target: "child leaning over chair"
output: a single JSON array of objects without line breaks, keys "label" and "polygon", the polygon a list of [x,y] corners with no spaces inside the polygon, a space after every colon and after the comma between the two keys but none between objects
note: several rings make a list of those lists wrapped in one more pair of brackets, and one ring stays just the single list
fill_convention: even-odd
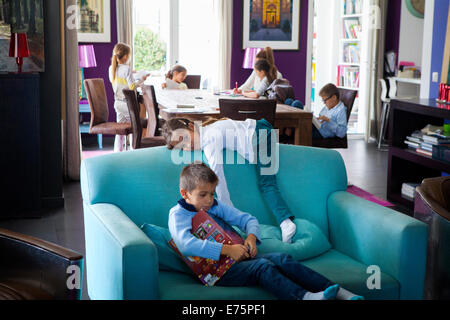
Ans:
[{"label": "child leaning over chair", "polygon": [[[219,181],[215,173],[204,164],[192,164],[183,169],[180,179],[180,191],[182,198],[175,207],[171,209],[169,216],[169,230],[174,241],[181,253],[185,256],[195,256],[216,261],[223,255],[230,257],[237,262],[224,275],[215,285],[226,287],[249,286],[261,286],[281,300],[330,300],[334,299],[349,300],[363,300],[362,296],[357,296],[333,283],[318,273],[304,266],[289,255],[278,253],[258,255],[257,245],[260,241],[259,230],[259,224],[256,218],[214,199],[215,190]],[[192,219],[199,210],[204,210],[220,225],[227,229],[233,225],[238,227],[248,235],[243,245],[227,245],[207,240],[200,240],[191,234]]]}]

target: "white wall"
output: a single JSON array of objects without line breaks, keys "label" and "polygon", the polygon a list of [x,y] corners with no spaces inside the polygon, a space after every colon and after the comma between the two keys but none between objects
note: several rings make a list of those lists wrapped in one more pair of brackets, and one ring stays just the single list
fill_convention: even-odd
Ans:
[{"label": "white wall", "polygon": [[434,8],[435,0],[426,0],[425,5],[424,34],[423,41],[422,64],[422,73],[421,88],[420,97],[427,100],[430,96],[430,88],[429,84],[431,81],[431,64],[432,50],[433,40],[434,16]]},{"label": "white wall", "polygon": [[311,110],[316,113],[320,112],[322,106],[320,103],[321,99],[318,95],[319,91],[327,84],[336,82],[337,72],[336,66],[339,58],[339,38],[338,33],[342,32],[341,30],[342,26],[339,24],[340,14],[340,0],[316,0],[317,6],[317,54],[316,58],[317,62],[316,69],[316,89],[315,96],[316,106],[315,110]]},{"label": "white wall", "polygon": [[[401,17],[400,32],[399,55],[399,61],[409,61],[414,62],[416,66],[422,66],[423,41],[424,27],[424,19],[417,18],[410,13],[406,5],[406,0],[402,0]],[[412,96],[410,95],[419,96],[420,94],[420,87],[416,85],[404,84],[399,84],[398,91],[398,96]]]}]

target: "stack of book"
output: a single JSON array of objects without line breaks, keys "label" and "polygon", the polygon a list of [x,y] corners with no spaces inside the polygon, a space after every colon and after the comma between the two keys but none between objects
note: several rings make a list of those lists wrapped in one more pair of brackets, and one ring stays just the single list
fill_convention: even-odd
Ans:
[{"label": "stack of book", "polygon": [[408,148],[413,150],[420,154],[435,158],[435,159],[450,162],[450,137],[445,136],[438,133],[428,134],[424,133],[420,131],[414,131],[411,135],[406,137],[405,143],[408,147]]},{"label": "stack of book", "polygon": [[420,186],[420,184],[416,183],[403,183],[401,192],[403,197],[409,200],[414,201],[416,187]]}]

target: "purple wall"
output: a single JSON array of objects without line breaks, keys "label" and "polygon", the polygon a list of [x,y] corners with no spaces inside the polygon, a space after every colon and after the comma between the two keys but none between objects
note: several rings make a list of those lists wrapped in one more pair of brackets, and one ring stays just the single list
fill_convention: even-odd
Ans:
[{"label": "purple wall", "polygon": [[400,31],[401,10],[402,6],[402,0],[388,0],[388,8],[386,28],[385,51],[394,50],[398,55],[399,51]]},{"label": "purple wall", "polygon": [[108,100],[109,110],[109,121],[116,122],[116,114],[114,108],[114,96],[112,86],[109,80],[108,71],[111,61],[112,54],[114,47],[117,42],[117,30],[116,7],[116,0],[111,0],[111,43],[79,43],[82,44],[90,44],[94,45],[97,63],[97,67],[88,69],[85,70],[85,76],[87,79],[91,78],[102,78],[104,79],[107,96]]},{"label": "purple wall", "polygon": [[[308,0],[301,0],[300,25],[300,51],[275,51],[275,61],[278,68],[285,78],[290,81],[295,90],[297,99],[303,102],[305,101],[307,51],[308,31]],[[233,19],[233,38],[230,87],[234,87],[236,80],[239,84],[243,84],[251,74],[252,70],[248,70],[242,69],[242,65],[244,57],[244,50],[242,49],[243,7],[242,0],[234,0]]]},{"label": "purple wall", "polygon": [[[442,72],[442,67],[445,47],[447,26],[449,7],[450,0],[439,0],[435,2],[434,16],[433,39],[431,63],[431,73],[438,72],[440,76]],[[429,98],[432,99],[438,98],[440,78],[438,83],[430,82],[430,89]]]}]

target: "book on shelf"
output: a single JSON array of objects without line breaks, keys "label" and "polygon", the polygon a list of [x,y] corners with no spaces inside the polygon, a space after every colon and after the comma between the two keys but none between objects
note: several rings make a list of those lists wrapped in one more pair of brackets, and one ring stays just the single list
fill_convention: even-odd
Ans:
[{"label": "book on shelf", "polygon": [[339,65],[338,68],[338,74],[337,85],[341,87],[353,88],[358,89],[359,87],[359,83],[360,71],[359,67],[356,67]]},{"label": "book on shelf", "polygon": [[416,149],[420,147],[420,143],[414,142],[415,141],[405,140],[404,142],[408,147],[412,149]]},{"label": "book on shelf", "polygon": [[437,160],[443,161],[449,163],[450,163],[450,144],[444,144],[440,145],[434,145],[433,148],[433,153],[432,157]]},{"label": "book on shelf", "polygon": [[[181,254],[172,238],[169,243],[172,248],[183,260],[196,275],[205,286],[214,286],[217,281],[234,265],[235,261],[227,256],[222,255],[219,261],[215,261],[199,257],[187,257]],[[197,238],[201,240],[210,241],[229,245],[236,244],[243,244],[244,242],[237,232],[231,229],[224,230],[221,226],[204,211],[199,211],[192,219],[192,226],[191,233]]]},{"label": "book on shelf", "polygon": [[361,13],[362,3],[361,5],[361,0],[345,0],[344,3],[344,14],[347,15],[359,14]]},{"label": "book on shelf", "polygon": [[362,31],[359,19],[344,19],[343,22],[343,30],[344,32],[343,37],[346,39],[359,39],[360,37],[361,31]]},{"label": "book on shelf", "polygon": [[439,135],[423,135],[423,141],[429,143],[433,145],[436,145],[450,143],[450,137],[447,137]]},{"label": "book on shelf", "polygon": [[420,144],[420,148],[427,151],[432,152],[433,150],[433,145],[425,142],[423,142]]},{"label": "book on shelf", "polygon": [[343,62],[346,63],[352,63],[359,64],[360,62],[360,50],[359,45],[360,44],[348,42],[350,43],[344,43],[343,46]]},{"label": "book on shelf", "polygon": [[410,200],[414,200],[415,196],[415,191],[418,186],[420,186],[420,184],[418,183],[404,183],[403,182],[401,191],[402,197],[408,198],[406,199]]},{"label": "book on shelf", "polygon": [[416,152],[423,155],[430,157],[432,157],[433,153],[427,150],[423,149],[419,147],[419,148],[416,149]]}]

